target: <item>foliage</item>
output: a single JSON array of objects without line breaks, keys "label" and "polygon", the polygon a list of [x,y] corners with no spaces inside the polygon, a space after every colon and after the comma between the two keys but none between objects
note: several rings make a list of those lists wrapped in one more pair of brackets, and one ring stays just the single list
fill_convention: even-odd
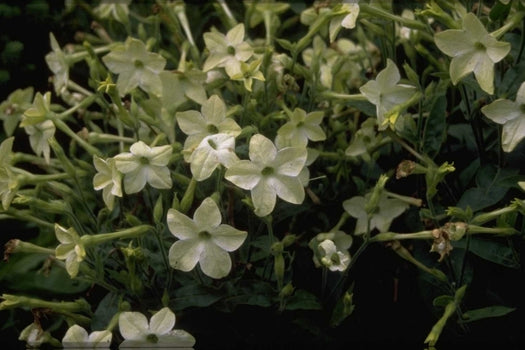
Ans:
[{"label": "foliage", "polygon": [[[523,245],[525,175],[522,168],[525,108],[524,4],[523,0],[479,2],[428,1],[401,5],[391,1],[325,2],[212,2],[201,5],[179,1],[87,3],[67,0],[63,15],[92,19],[90,30],[77,34],[75,43],[60,42],[54,32],[49,33],[50,50],[45,57],[51,76],[51,90],[40,90],[37,84],[13,91],[0,106],[3,134],[0,146],[0,219],[20,222],[38,234],[33,239],[12,239],[5,245],[5,262],[0,268],[2,291],[0,310],[11,320],[3,327],[20,328],[20,338],[30,346],[99,347],[138,346],[206,346],[206,340],[230,346],[245,336],[225,333],[227,323],[234,321],[240,335],[246,330],[245,316],[276,321],[273,329],[282,345],[314,339],[322,346],[378,341],[380,300],[366,288],[387,269],[407,269],[414,274],[413,293],[435,313],[420,335],[409,331],[410,342],[431,347],[467,335],[469,325],[487,321],[494,327],[520,312],[520,306],[499,295],[503,289],[489,283],[502,271],[516,275]],[[367,312],[370,320],[364,334],[351,330]],[[389,274],[394,302],[399,298],[398,276]],[[403,320],[403,309],[387,317],[396,322]],[[30,310],[34,320],[22,323]],[[245,340],[244,347],[261,340]]]}]

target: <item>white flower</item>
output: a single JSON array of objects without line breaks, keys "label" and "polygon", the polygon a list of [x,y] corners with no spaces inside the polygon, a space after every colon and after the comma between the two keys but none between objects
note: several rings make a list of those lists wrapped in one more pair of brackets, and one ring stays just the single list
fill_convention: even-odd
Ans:
[{"label": "white flower", "polygon": [[302,204],[305,194],[303,186],[298,176],[304,167],[307,157],[307,151],[305,147],[286,147],[278,150],[272,142],[261,134],[256,134],[250,139],[249,150],[249,160],[240,160],[232,165],[226,172],[225,178],[241,188],[251,191],[251,196],[255,209],[255,214],[262,217],[271,213],[275,206],[277,196],[286,201],[295,204]]},{"label": "white flower", "polygon": [[447,55],[452,57],[449,69],[449,73],[453,84],[455,85],[464,77],[469,73],[473,72],[481,88],[487,93],[492,94],[494,89],[493,83],[494,77],[494,64],[500,61],[510,52],[511,44],[499,41],[494,37],[488,33],[485,27],[474,13],[467,13],[463,19],[462,29],[452,29],[437,33],[434,36],[435,43],[438,48]]},{"label": "white flower", "polygon": [[74,228],[66,229],[58,224],[55,224],[55,234],[57,239],[60,243],[55,250],[55,257],[60,260],[65,260],[66,270],[71,277],[72,278],[76,277],[78,273],[80,264],[84,260],[86,253],[84,246],[80,237]]},{"label": "white flower", "polygon": [[208,32],[203,34],[203,38],[206,46],[209,52],[209,56],[204,63],[203,67],[203,71],[206,72],[216,67],[225,67],[228,75],[232,76],[238,69],[240,62],[246,62],[253,54],[253,49],[244,39],[245,31],[244,24],[240,23],[232,28],[226,35],[216,32]]},{"label": "white flower", "polygon": [[350,256],[348,251],[342,251],[338,250],[334,242],[330,240],[325,240],[318,245],[318,249],[320,254],[320,260],[321,264],[327,268],[332,271],[344,271],[348,266],[350,262]]},{"label": "white flower", "polygon": [[193,176],[198,181],[202,181],[210,177],[213,172],[219,165],[223,165],[227,168],[239,159],[234,152],[235,146],[235,140],[233,136],[226,134],[215,134],[206,137],[202,140],[198,147],[193,151],[189,160],[191,164],[190,168]]},{"label": "white flower", "polygon": [[122,312],[119,317],[119,329],[124,341],[120,344],[120,348],[136,347],[149,348],[182,348],[191,347],[195,344],[195,340],[193,336],[184,330],[174,329],[176,318],[174,313],[168,308],[164,307],[153,315],[149,322],[145,316],[139,312]]},{"label": "white flower", "polygon": [[521,84],[521,85],[517,93],[515,101],[504,99],[498,99],[481,109],[482,113],[486,115],[491,120],[499,124],[503,124],[502,137],[502,149],[506,152],[511,152],[525,136],[525,82]]},{"label": "white flower", "polygon": [[122,153],[114,157],[116,167],[120,172],[124,174],[124,189],[127,194],[131,194],[141,191],[147,183],[153,187],[159,189],[169,189],[172,185],[172,181],[170,172],[167,166],[169,162],[172,152],[172,147],[168,145],[155,147],[150,147],[140,140],[130,147],[130,152]]},{"label": "white flower", "polygon": [[50,120],[46,120],[40,123],[32,125],[26,125],[24,128],[26,132],[29,136],[30,146],[37,156],[43,155],[45,160],[49,165],[50,159],[50,146],[48,140],[50,137],[54,136],[56,129],[54,123]]},{"label": "white flower", "polygon": [[376,112],[378,120],[378,125],[380,129],[385,127],[384,123],[387,113],[397,106],[409,100],[416,91],[416,88],[412,86],[398,83],[400,79],[400,74],[398,69],[394,62],[388,59],[386,68],[378,73],[375,80],[370,80],[358,90],[373,104],[376,106]]},{"label": "white flower", "polygon": [[95,167],[98,172],[93,179],[93,184],[95,191],[103,190],[103,198],[104,202],[109,209],[112,210],[114,206],[114,196],[123,197],[121,184],[122,180],[122,174],[117,169],[115,165],[115,160],[111,158],[105,160],[95,155],[93,161]]},{"label": "white flower", "polygon": [[63,348],[72,348],[76,349],[87,348],[109,348],[112,338],[112,333],[107,330],[99,331],[95,331],[90,334],[82,327],[75,324],[68,329],[62,340]]},{"label": "white flower", "polygon": [[159,75],[163,70],[166,64],[166,60],[161,55],[154,53],[148,51],[145,44],[138,39],[128,37],[124,44],[121,44],[113,48],[111,52],[102,58],[103,62],[106,64],[110,71],[119,75],[117,82],[117,87],[122,97],[138,86],[147,92],[161,97],[162,92],[162,82]]},{"label": "white flower", "polygon": [[238,249],[247,237],[247,232],[238,230],[226,224],[221,224],[222,219],[220,211],[213,199],[207,197],[196,210],[192,219],[174,209],[168,209],[167,221],[169,229],[179,240],[172,245],[169,251],[169,259],[171,267],[184,271],[191,271],[198,262],[203,273],[212,278],[223,278],[231,271],[231,259],[228,253]]},{"label": "white flower", "polygon": [[343,27],[349,29],[355,28],[357,18],[360,10],[359,6],[356,2],[352,1],[343,1],[340,8],[337,12],[342,14],[336,16],[330,21],[329,28],[329,32],[330,42],[334,41],[342,26]]},{"label": "white flower", "polygon": [[[288,140],[290,145],[298,147],[307,147],[308,140],[315,141],[321,141],[326,139],[326,135],[320,125],[324,116],[324,112],[320,111],[316,111],[308,113],[300,108],[295,108],[290,117],[290,121],[280,127],[277,133],[277,137],[281,139],[282,138]],[[276,140],[276,143],[283,143],[280,141]]]},{"label": "white flower", "polygon": [[201,107],[201,112],[192,110],[181,112],[177,112],[175,116],[178,124],[182,131],[188,136],[185,141],[184,146],[184,155],[186,162],[190,161],[191,154],[206,136],[212,135],[220,133],[230,135],[235,137],[240,134],[241,130],[240,126],[231,118],[226,117],[226,106],[222,100],[216,95],[212,95]]},{"label": "white flower", "polygon": [[54,73],[54,77],[53,84],[57,95],[60,95],[67,85],[69,78],[69,64],[65,53],[61,49],[53,33],[49,34],[52,51],[45,56],[45,60],[50,70]]}]

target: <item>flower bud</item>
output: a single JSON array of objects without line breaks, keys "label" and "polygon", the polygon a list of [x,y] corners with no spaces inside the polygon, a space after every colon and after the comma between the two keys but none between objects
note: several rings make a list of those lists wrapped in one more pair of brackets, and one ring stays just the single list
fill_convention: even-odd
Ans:
[{"label": "flower bud", "polygon": [[281,241],[282,245],[285,247],[287,247],[291,245],[296,241],[297,237],[296,235],[292,234],[287,234],[289,235],[285,235],[285,236]]},{"label": "flower bud", "polygon": [[284,298],[288,297],[292,295],[295,289],[292,284],[291,282],[286,285],[280,290],[279,295],[280,298]]}]

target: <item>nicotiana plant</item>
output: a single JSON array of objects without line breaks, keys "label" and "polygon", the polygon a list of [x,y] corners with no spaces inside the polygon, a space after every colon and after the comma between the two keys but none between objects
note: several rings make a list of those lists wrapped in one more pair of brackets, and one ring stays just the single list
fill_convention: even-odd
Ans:
[{"label": "nicotiana plant", "polygon": [[[44,57],[51,73],[49,91],[35,91],[34,86],[14,91],[0,104],[3,129],[0,147],[0,220],[14,220],[34,236],[27,239],[10,239],[5,246],[5,261],[0,268],[1,310],[10,319],[3,328],[21,329],[19,339],[31,347],[100,348],[119,347],[191,347],[210,342],[210,329],[199,329],[200,312],[234,313],[238,307],[250,306],[255,318],[264,309],[292,318],[292,324],[313,336],[348,324],[359,307],[357,271],[363,268],[359,260],[375,245],[418,273],[420,295],[435,308],[435,318],[425,334],[413,334],[414,341],[432,347],[456,331],[468,333],[467,323],[489,318],[494,324],[520,311],[500,297],[484,298],[476,279],[490,279],[483,269],[489,264],[517,270],[525,223],[525,175],[522,167],[525,132],[525,4],[524,0],[395,2],[375,0],[294,2],[254,1],[215,1],[197,5],[180,1],[65,1],[64,16],[88,17],[92,26],[65,42],[65,33],[50,33],[50,52]],[[324,339],[325,344],[350,343],[352,339]],[[21,324],[30,311],[34,321]],[[388,263],[377,258],[375,265]]]}]

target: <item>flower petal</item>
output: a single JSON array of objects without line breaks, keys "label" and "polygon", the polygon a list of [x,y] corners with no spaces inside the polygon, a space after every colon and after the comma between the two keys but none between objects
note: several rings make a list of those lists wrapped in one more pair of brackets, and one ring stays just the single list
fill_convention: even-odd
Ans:
[{"label": "flower petal", "polygon": [[503,126],[502,137],[502,147],[505,152],[511,152],[525,137],[525,115],[522,115],[521,117],[508,122]]},{"label": "flower petal", "polygon": [[480,54],[483,55],[483,53],[477,54],[471,53],[467,53],[453,58],[450,63],[449,72],[451,79],[452,83],[455,85],[464,77],[473,71],[476,66],[478,62],[478,57]]},{"label": "flower petal", "polygon": [[229,252],[231,252],[239,248],[245,240],[247,236],[247,232],[238,230],[228,225],[222,224],[210,231],[211,238],[213,242],[221,248]]},{"label": "flower petal", "polygon": [[509,121],[521,117],[525,118],[525,115],[521,112],[520,107],[518,104],[512,101],[504,99],[499,99],[492,102],[492,103],[481,108],[482,113],[488,118],[496,123],[500,124],[504,124]]},{"label": "flower petal", "polygon": [[249,156],[250,160],[256,163],[267,165],[275,159],[277,152],[276,148],[272,141],[260,134],[256,134],[251,137],[249,145]]},{"label": "flower petal", "polygon": [[194,221],[185,215],[174,209],[170,208],[167,214],[167,221],[168,227],[171,233],[176,237],[182,240],[196,238],[199,230],[197,226]]},{"label": "flower petal", "polygon": [[134,340],[141,339],[149,334],[149,328],[148,321],[146,316],[139,312],[122,312],[119,316],[119,329],[121,334],[124,339],[130,340]]},{"label": "flower petal", "polygon": [[289,176],[296,176],[300,173],[304,166],[306,162],[307,156],[307,151],[306,147],[287,147],[278,151],[276,155],[275,160],[270,164],[275,170],[277,174]]},{"label": "flower petal", "polygon": [[200,259],[199,263],[203,273],[209,277],[217,279],[222,278],[228,275],[231,269],[232,264],[231,259],[228,253],[224,250],[215,244],[211,241],[207,241],[203,250],[202,258]]},{"label": "flower petal", "polygon": [[217,95],[213,95],[201,106],[201,112],[203,116],[208,124],[219,125],[220,122],[226,118],[226,107],[224,102]]},{"label": "flower petal", "polygon": [[219,226],[222,221],[222,216],[220,211],[217,205],[213,199],[207,196],[203,201],[199,207],[195,211],[193,218],[196,226],[198,227],[199,231],[208,231]]},{"label": "flower petal", "polygon": [[149,327],[150,332],[159,335],[163,335],[168,333],[172,330],[175,325],[176,319],[175,315],[168,307],[164,307],[157,312],[152,316],[150,320]]},{"label": "flower petal", "polygon": [[273,187],[276,194],[282,199],[288,202],[295,204],[300,204],[304,201],[305,193],[304,188],[299,178],[295,177],[277,175],[271,177],[267,179],[268,184]]},{"label": "flower petal", "polygon": [[196,239],[191,239],[187,240],[180,240],[176,242],[170,247],[169,252],[169,262],[171,267],[185,272],[190,271],[194,268],[201,257],[204,247],[200,240]]},{"label": "flower petal", "polygon": [[474,69],[474,74],[481,88],[486,92],[490,94],[494,94],[494,64],[490,58],[486,55],[479,55],[476,65]]},{"label": "flower petal", "polygon": [[250,190],[256,186],[260,181],[262,177],[261,172],[262,171],[261,167],[247,160],[239,160],[231,165],[227,170],[225,174],[225,178],[237,186],[243,189]]},{"label": "flower petal", "polygon": [[193,110],[188,110],[190,111],[177,112],[175,116],[178,124],[181,130],[187,135],[202,133],[207,131],[206,121],[200,112]]},{"label": "flower petal", "polygon": [[169,169],[165,166],[160,167],[154,166],[146,166],[146,179],[149,184],[153,187],[159,189],[170,189],[172,186],[172,182],[171,175]]},{"label": "flower petal", "polygon": [[254,212],[257,216],[262,217],[267,215],[271,213],[275,207],[276,199],[276,193],[274,188],[266,179],[262,179],[251,191],[251,197],[255,208]]}]

